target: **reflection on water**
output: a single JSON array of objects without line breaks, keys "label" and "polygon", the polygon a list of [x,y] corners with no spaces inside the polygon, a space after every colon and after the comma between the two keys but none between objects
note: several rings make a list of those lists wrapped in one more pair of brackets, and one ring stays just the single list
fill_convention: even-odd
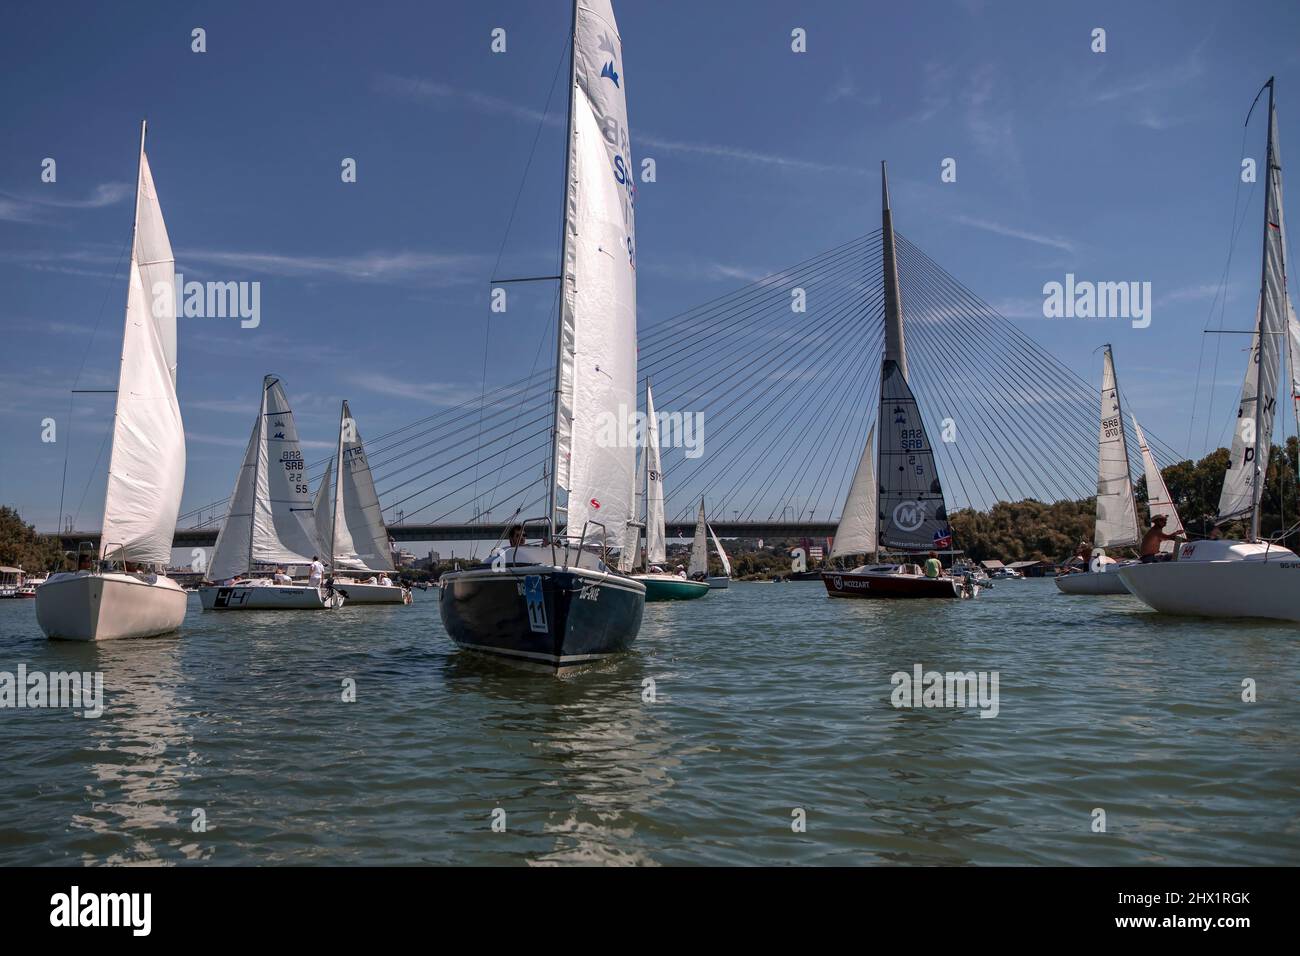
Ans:
[{"label": "reflection on water", "polygon": [[[975,602],[831,602],[817,584],[736,585],[701,601],[650,605],[633,654],[559,680],[454,650],[437,620],[437,592],[417,593],[414,607],[203,615],[194,600],[181,637],[91,645],[45,642],[29,602],[0,602],[0,670],[100,670],[105,674],[106,711],[97,721],[56,710],[0,710],[0,864],[632,864],[742,863],[1085,864],[1300,863],[1293,797],[1300,782],[1299,646],[1291,626],[1159,619],[1128,598],[1063,597],[1049,581],[1003,582]],[[890,675],[923,669],[1000,672],[1000,712],[994,720],[956,709],[894,709]],[[1257,682],[1259,703],[1241,702],[1241,681]],[[1108,832],[1093,834],[1091,811],[1106,809]],[[191,830],[195,809],[206,813],[206,832]],[[492,830],[493,811],[506,813],[505,832]]]}]

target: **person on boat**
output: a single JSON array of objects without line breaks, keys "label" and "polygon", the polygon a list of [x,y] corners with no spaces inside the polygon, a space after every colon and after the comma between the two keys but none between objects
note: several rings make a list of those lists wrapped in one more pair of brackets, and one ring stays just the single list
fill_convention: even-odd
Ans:
[{"label": "person on boat", "polygon": [[273,575],[273,582],[278,585],[287,585],[292,584],[292,580],[282,567],[277,567]]},{"label": "person on boat", "polygon": [[92,571],[92,560],[89,552],[83,552],[79,555],[77,569],[79,571]]},{"label": "person on boat", "polygon": [[1180,541],[1183,536],[1166,534],[1164,530],[1168,519],[1165,515],[1157,515],[1152,518],[1151,526],[1144,535],[1140,547],[1140,559],[1142,563],[1152,563],[1160,561],[1169,560],[1170,555],[1162,553],[1159,549],[1164,541]]},{"label": "person on boat", "polygon": [[509,543],[511,547],[520,547],[525,545],[525,535],[523,526],[519,524],[514,524],[509,530]]},{"label": "person on boat", "polygon": [[310,566],[309,583],[311,587],[320,587],[324,576],[324,567],[317,556],[313,555],[312,561]]},{"label": "person on boat", "polygon": [[379,575],[378,584],[381,586],[387,587],[392,586],[392,582],[386,573]]},{"label": "person on boat", "polygon": [[937,554],[935,551],[930,551],[928,555],[927,559],[924,565],[924,576],[931,579],[938,579],[942,574],[942,566]]}]

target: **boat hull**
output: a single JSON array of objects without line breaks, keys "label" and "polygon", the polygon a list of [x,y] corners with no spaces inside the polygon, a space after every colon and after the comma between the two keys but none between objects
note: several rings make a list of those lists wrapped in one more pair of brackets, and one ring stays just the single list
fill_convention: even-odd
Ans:
[{"label": "boat hull", "polygon": [[[1131,593],[1156,611],[1176,615],[1234,618],[1265,618],[1300,622],[1300,557],[1285,549],[1216,541],[1184,544],[1179,560],[1127,566],[1118,572]],[[1198,559],[1198,551],[1207,555],[1208,559]]]},{"label": "boat hull", "polygon": [[707,578],[707,582],[710,589],[727,589],[729,586],[730,577],[718,576],[711,576]]},{"label": "boat hull", "polygon": [[[914,575],[879,573],[824,572],[822,578],[829,596],[839,598],[880,599],[954,599],[963,597],[962,586],[951,578],[930,578]],[[978,586],[973,586],[974,593],[978,593]]]},{"label": "boat hull", "polygon": [[57,640],[92,641],[149,637],[175,632],[180,628],[187,609],[187,594],[179,584],[165,577],[138,574],[81,572],[52,577],[36,591],[36,611],[38,624],[48,638]]},{"label": "boat hull", "polygon": [[1056,585],[1061,592],[1072,595],[1128,595],[1129,591],[1117,570],[1101,572],[1092,571],[1060,575],[1055,578]]},{"label": "boat hull", "polygon": [[334,608],[342,605],[344,597],[340,594],[330,594],[323,589],[302,585],[251,584],[227,586],[205,586],[198,589],[204,611],[241,610],[289,610],[294,609],[317,610]]},{"label": "boat hull", "polygon": [[670,575],[634,575],[633,579],[645,584],[646,592],[645,601],[650,602],[675,601],[696,599],[707,595],[711,586],[705,582],[691,580]]},{"label": "boat hull", "polygon": [[344,596],[347,606],[362,605],[398,605],[411,603],[409,591],[397,585],[368,584],[334,580],[334,590]]},{"label": "boat hull", "polygon": [[629,578],[584,568],[535,565],[494,570],[487,568],[450,572],[442,576],[439,600],[440,615],[446,632],[460,648],[499,657],[516,664],[557,673],[596,663],[628,650],[639,631],[646,598],[646,586]]}]

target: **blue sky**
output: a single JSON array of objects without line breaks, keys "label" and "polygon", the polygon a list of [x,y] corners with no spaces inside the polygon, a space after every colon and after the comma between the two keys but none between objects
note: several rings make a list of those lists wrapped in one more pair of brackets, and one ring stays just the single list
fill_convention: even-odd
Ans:
[{"label": "blue sky", "polygon": [[[65,445],[40,442],[42,418],[56,417],[65,437],[69,387],[114,387],[139,120],[150,119],[149,154],[180,271],[189,279],[261,281],[261,326],[243,330],[234,319],[180,320],[180,394],[189,440],[185,508],[227,495],[246,441],[263,373],[282,375],[313,457],[331,441],[340,398],[349,398],[363,435],[373,435],[479,395],[490,278],[535,135],[539,140],[497,274],[532,275],[555,270],[562,125],[538,122],[568,33],[568,3],[554,2],[30,4],[6,8],[0,41],[6,83],[0,115],[0,307],[6,344],[0,359],[0,497],[42,528],[55,527]],[[1112,341],[1129,401],[1153,432],[1183,449],[1203,329],[1226,262],[1235,206],[1245,218],[1229,275],[1225,325],[1247,327],[1257,286],[1261,187],[1238,186],[1245,110],[1269,73],[1277,75],[1283,158],[1298,148],[1300,6],[1278,1],[1244,9],[1212,3],[740,3],[614,0],[623,38],[634,159],[655,158],[659,180],[639,187],[639,319],[644,326],[878,227],[878,160],[889,159],[896,224],[916,245],[1090,381],[1098,375],[1098,345]],[[1041,319],[1042,285],[1072,272],[1087,279],[1151,281],[1155,300],[1152,327],[1137,331],[1124,321]],[[111,397],[78,396],[65,513],[79,510],[78,526],[97,527],[106,459],[92,466],[111,417]],[[489,344],[488,383],[518,379],[532,364],[553,290],[521,287]],[[1227,432],[1245,343],[1214,335],[1205,356],[1221,358],[1211,407],[1213,445]],[[1244,154],[1262,159],[1264,126],[1254,120]],[[489,52],[492,28],[507,29],[507,53]],[[792,28],[807,29],[808,53],[790,52]],[[358,182],[340,182],[342,158],[357,159]],[[957,159],[957,183],[939,182],[944,157]],[[57,183],[39,181],[44,157],[57,159]],[[206,29],[207,53],[190,52],[192,28]],[[1107,52],[1090,52],[1092,28],[1106,28]],[[1205,422],[1198,422],[1191,452],[1202,452]]]}]

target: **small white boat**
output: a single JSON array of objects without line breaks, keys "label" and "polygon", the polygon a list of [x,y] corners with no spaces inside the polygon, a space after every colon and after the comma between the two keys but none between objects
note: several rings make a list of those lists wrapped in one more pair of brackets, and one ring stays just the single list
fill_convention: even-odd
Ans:
[{"label": "small white boat", "polygon": [[410,605],[410,591],[389,578],[395,571],[387,530],[358,427],[346,400],[342,403],[336,456],[327,466],[313,508],[317,537],[327,552],[326,566],[333,588],[344,597],[348,605]]},{"label": "small white boat", "polygon": [[1087,571],[1062,574],[1055,578],[1056,587],[1064,593],[1074,595],[1114,595],[1129,594],[1128,590],[1117,570],[1131,562],[1121,563],[1109,559],[1101,567],[1091,566]]},{"label": "small white boat", "polygon": [[51,576],[35,593],[37,620],[47,638],[86,641],[156,636],[178,630],[186,613],[187,599],[182,586],[151,569],[167,569],[184,482],[186,457],[183,425],[176,390],[176,331],[173,256],[144,147],[146,126],[141,127],[134,226],[123,342],[109,470],[97,567]]},{"label": "small white boat", "polygon": [[205,586],[198,589],[203,610],[293,610],[310,609],[317,610],[335,608],[343,604],[343,595],[331,592],[324,587],[301,583],[287,585],[274,583],[272,579],[254,579],[227,585]]},{"label": "small white boat", "polygon": [[327,609],[341,607],[344,597],[323,583],[276,583],[261,570],[267,566],[283,567],[308,565],[320,554],[315,522],[296,425],[279,378],[268,374],[263,381],[260,408],[208,571],[209,580],[219,582],[199,587],[203,610]]},{"label": "small white boat", "polygon": [[1023,574],[1015,569],[1007,567],[1003,567],[995,570],[988,576],[995,580],[1010,580],[1023,579]]},{"label": "small white boat", "polygon": [[1119,572],[1130,592],[1159,613],[1231,618],[1266,618],[1300,622],[1300,559],[1292,550],[1260,540],[1261,506],[1274,429],[1274,418],[1283,385],[1281,374],[1282,340],[1288,340],[1293,381],[1300,384],[1296,369],[1300,361],[1300,327],[1287,292],[1285,260],[1287,249],[1282,206],[1282,170],[1277,140],[1274,82],[1272,77],[1265,86],[1269,93],[1264,210],[1263,276],[1251,349],[1237,413],[1236,427],[1218,507],[1218,521],[1249,520],[1249,541],[1207,540],[1183,543],[1175,561],[1152,562],[1123,568]]}]

